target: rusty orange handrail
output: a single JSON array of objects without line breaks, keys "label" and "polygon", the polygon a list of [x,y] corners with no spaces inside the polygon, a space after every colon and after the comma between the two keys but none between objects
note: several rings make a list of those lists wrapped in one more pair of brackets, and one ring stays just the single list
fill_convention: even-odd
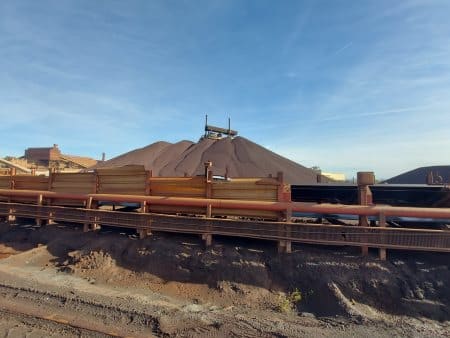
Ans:
[{"label": "rusty orange handrail", "polygon": [[34,197],[37,199],[40,195],[44,198],[51,199],[86,200],[91,199],[97,201],[125,202],[146,203],[152,205],[180,206],[191,207],[209,207],[221,209],[256,210],[273,211],[286,211],[323,214],[343,214],[365,216],[378,216],[382,214],[385,216],[391,216],[425,218],[450,219],[450,208],[428,208],[406,207],[397,207],[374,205],[369,206],[357,205],[322,204],[295,202],[276,202],[220,199],[192,198],[136,195],[106,194],[84,194],[62,193],[47,191],[19,190],[0,189],[0,196],[13,197]]}]

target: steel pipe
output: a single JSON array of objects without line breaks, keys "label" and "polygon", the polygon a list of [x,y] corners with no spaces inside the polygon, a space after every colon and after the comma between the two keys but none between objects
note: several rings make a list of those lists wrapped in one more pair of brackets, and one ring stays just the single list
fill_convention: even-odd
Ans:
[{"label": "steel pipe", "polygon": [[45,198],[59,199],[82,200],[86,200],[89,196],[85,194],[64,193],[48,191],[32,190],[20,190],[0,189],[0,196],[13,197],[37,197],[41,195]]},{"label": "steel pipe", "polygon": [[388,216],[447,219],[450,219],[450,208],[432,208],[400,207],[380,206],[374,205],[370,206],[308,203],[296,202],[276,202],[220,199],[191,198],[137,195],[103,194],[82,194],[62,193],[47,191],[15,190],[4,189],[0,189],[0,196],[15,197],[37,197],[41,194],[44,198],[53,199],[82,200],[86,200],[90,198],[97,201],[124,202],[130,202],[141,203],[145,201],[148,205],[158,205],[192,207],[209,207],[221,209],[256,210],[267,211],[283,211],[290,210],[294,212],[298,212],[322,214],[339,214],[369,216],[378,216],[381,214]]}]

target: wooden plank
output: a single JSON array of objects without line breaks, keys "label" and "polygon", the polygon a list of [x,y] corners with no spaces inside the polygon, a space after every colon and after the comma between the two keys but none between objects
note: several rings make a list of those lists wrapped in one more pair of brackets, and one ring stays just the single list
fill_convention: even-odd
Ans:
[{"label": "wooden plank", "polygon": [[16,183],[15,185],[15,189],[18,190],[39,190],[44,191],[48,189],[48,184],[44,183],[46,182],[29,184],[25,182],[26,183]]},{"label": "wooden plank", "polygon": [[48,176],[40,175],[35,176],[37,175],[21,174],[17,174],[19,175],[14,175],[14,178],[17,179],[28,179],[33,180],[48,179]]},{"label": "wooden plank", "polygon": [[141,171],[129,171],[125,172],[97,172],[98,176],[104,176],[102,177],[111,176],[113,177],[118,176],[129,176],[144,175],[145,172]]},{"label": "wooden plank", "polygon": [[229,184],[217,183],[213,183],[212,188],[213,186],[213,190],[245,190],[266,191],[277,191],[278,187],[279,186],[271,185],[267,185],[245,184]]},{"label": "wooden plank", "polygon": [[48,183],[48,177],[42,176],[36,176],[20,177],[14,176],[13,178],[16,183],[30,184],[31,183]]},{"label": "wooden plank", "polygon": [[199,198],[203,198],[204,196],[204,195],[196,193],[178,193],[175,195],[172,193],[160,193],[156,194],[151,194],[151,196],[155,196],[170,197],[186,197]]},{"label": "wooden plank", "polygon": [[[231,183],[246,184],[267,185],[279,185],[279,181],[275,178],[231,178],[230,181],[226,181],[222,183]],[[219,183],[219,181],[215,181],[215,183]]]},{"label": "wooden plank", "polygon": [[192,197],[205,197],[206,186],[204,177],[195,177],[173,178],[153,178],[153,176],[150,180],[150,195],[161,196],[169,196]]},{"label": "wooden plank", "polygon": [[145,190],[145,186],[144,182],[111,182],[107,183],[100,181],[99,183],[99,187],[109,187],[122,186],[127,187],[125,186],[136,187],[140,187]]},{"label": "wooden plank", "polygon": [[146,171],[141,167],[142,168],[135,168],[115,169],[97,169],[96,171],[99,176],[112,176],[129,175],[133,175],[145,173],[146,175],[147,171]]},{"label": "wooden plank", "polygon": [[277,201],[277,191],[264,191],[232,190],[229,191],[225,190],[220,191],[213,191],[212,198],[219,199],[231,199],[250,200]]},{"label": "wooden plank", "polygon": [[113,184],[106,184],[100,183],[98,186],[98,190],[101,191],[105,191],[111,189],[121,189],[140,190],[145,191],[145,185],[141,184],[119,184],[121,183]]},{"label": "wooden plank", "polygon": [[99,182],[102,183],[106,184],[113,183],[121,183],[125,184],[130,183],[138,183],[144,185],[145,185],[146,181],[146,175],[132,175],[128,176],[99,176]]},{"label": "wooden plank", "polygon": [[44,191],[48,189],[48,184],[44,182],[43,183],[29,184],[16,184],[15,187],[16,190],[39,190]]},{"label": "wooden plank", "polygon": [[114,189],[116,190],[109,189],[111,190],[103,191],[99,191],[99,194],[113,194],[132,195],[144,195],[145,191],[141,190],[132,190],[124,189],[126,190]]},{"label": "wooden plank", "polygon": [[152,186],[156,187],[163,186],[184,186],[199,187],[203,187],[206,185],[205,182],[201,181],[171,181],[167,180],[161,181],[156,181],[150,180],[149,184]]},{"label": "wooden plank", "polygon": [[16,183],[30,184],[31,183],[48,183],[48,177],[42,176],[36,176],[20,177],[14,176],[13,178]]},{"label": "wooden plank", "polygon": [[0,176],[0,189],[10,189],[11,185],[11,176]]},{"label": "wooden plank", "polygon": [[125,191],[123,192],[132,191],[138,191],[142,192],[139,194],[144,195],[145,193],[145,187],[141,185],[122,185],[118,184],[114,185],[104,185],[100,184],[98,189],[99,193],[104,193],[108,191]]},{"label": "wooden plank", "polygon": [[152,182],[162,182],[167,181],[172,182],[180,182],[185,181],[196,182],[194,181],[200,182],[204,182],[205,180],[206,179],[202,176],[198,176],[194,177],[151,177],[150,180]]},{"label": "wooden plank", "polygon": [[52,188],[58,188],[58,187],[62,188],[81,187],[86,188],[88,187],[92,189],[93,186],[95,182],[64,182],[58,181],[52,183]]},{"label": "wooden plank", "polygon": [[95,182],[95,175],[92,173],[64,173],[66,174],[58,173],[53,173],[53,178],[55,182]]},{"label": "wooden plank", "polygon": [[88,194],[91,193],[91,187],[82,188],[80,187],[73,187],[71,188],[53,188],[52,190],[53,192],[66,193],[84,194]]},{"label": "wooden plank", "polygon": [[124,171],[122,172],[131,171],[145,171],[145,167],[142,165],[126,165],[121,167],[117,167],[99,168],[94,170],[97,172],[117,172]]},{"label": "wooden plank", "polygon": [[198,188],[184,187],[164,187],[166,188],[154,189],[150,189],[150,193],[153,195],[158,195],[161,193],[168,194],[166,193],[180,194],[187,193],[198,194],[204,197],[205,189]]},{"label": "wooden plank", "polygon": [[150,185],[151,189],[163,189],[166,187],[189,187],[201,189],[205,189],[206,185],[207,184],[200,184],[194,183],[196,184],[187,183],[183,182],[178,184],[178,183],[173,182],[173,183],[156,183],[151,182]]}]

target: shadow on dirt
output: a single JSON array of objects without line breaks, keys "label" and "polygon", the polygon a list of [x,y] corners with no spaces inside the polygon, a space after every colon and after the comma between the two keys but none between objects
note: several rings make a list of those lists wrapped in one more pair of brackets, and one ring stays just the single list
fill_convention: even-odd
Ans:
[{"label": "shadow on dirt", "polygon": [[41,227],[31,227],[32,221],[28,220],[13,226],[0,222],[0,244],[22,251],[43,244],[54,258],[53,263],[63,271],[72,272],[79,270],[99,269],[104,275],[105,280],[114,277],[114,267],[121,267],[133,273],[146,273],[168,282],[173,281],[206,284],[211,288],[220,289],[222,281],[260,287],[273,291],[289,292],[299,289],[303,299],[297,303],[297,311],[313,313],[317,316],[365,316],[364,305],[391,314],[424,317],[441,321],[450,320],[450,290],[448,286],[450,276],[448,254],[388,251],[388,262],[378,261],[375,251],[367,257],[361,257],[358,248],[342,248],[296,245],[292,254],[277,254],[275,243],[260,241],[214,236],[213,245],[206,249],[198,236],[157,233],[144,239],[138,239],[133,230],[103,227],[101,231],[84,233],[79,225],[49,225]]}]

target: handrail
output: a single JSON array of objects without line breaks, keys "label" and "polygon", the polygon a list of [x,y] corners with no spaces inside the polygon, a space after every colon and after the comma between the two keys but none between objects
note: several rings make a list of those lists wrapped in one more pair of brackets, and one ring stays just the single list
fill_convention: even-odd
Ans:
[{"label": "handrail", "polygon": [[450,219],[450,208],[429,208],[407,207],[397,207],[374,205],[367,206],[359,205],[324,204],[293,202],[276,202],[258,201],[238,200],[216,199],[196,198],[174,197],[135,195],[107,194],[85,194],[63,193],[48,191],[20,190],[0,189],[0,196],[13,197],[37,197],[42,196],[43,198],[52,199],[87,200],[91,199],[96,201],[127,202],[146,203],[150,205],[182,206],[189,207],[209,207],[223,209],[256,210],[273,211],[285,211],[324,214],[341,214],[365,216],[378,216],[383,213],[386,216],[445,219]]}]

